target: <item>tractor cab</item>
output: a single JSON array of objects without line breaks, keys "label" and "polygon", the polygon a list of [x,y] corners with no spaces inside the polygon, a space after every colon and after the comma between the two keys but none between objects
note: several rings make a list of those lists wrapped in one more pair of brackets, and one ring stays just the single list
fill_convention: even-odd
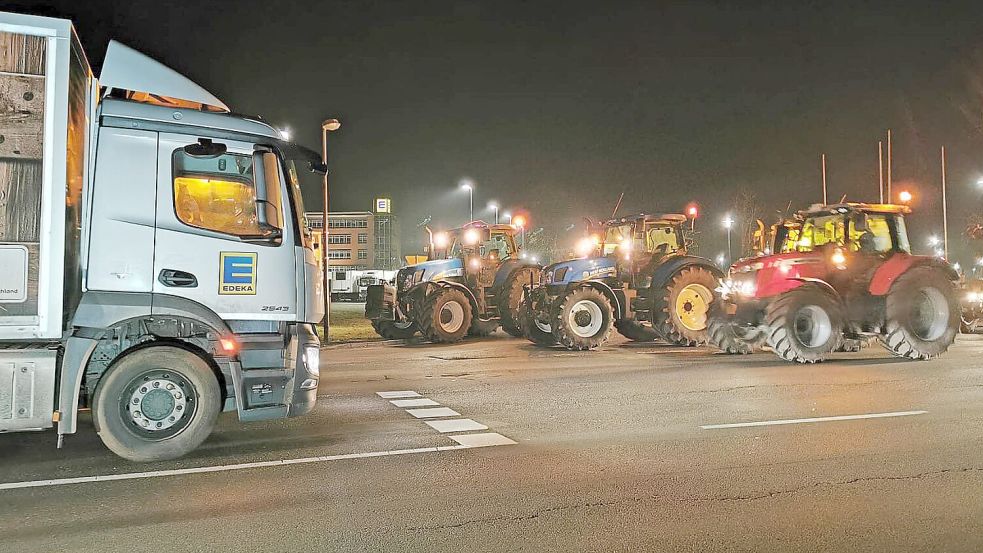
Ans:
[{"label": "tractor cab", "polygon": [[757,228],[752,235],[752,245],[753,257],[783,253],[787,253],[794,250],[798,241],[802,226],[801,220],[795,218],[785,219],[773,224],[766,230],[765,223],[760,219],[756,220]]}]

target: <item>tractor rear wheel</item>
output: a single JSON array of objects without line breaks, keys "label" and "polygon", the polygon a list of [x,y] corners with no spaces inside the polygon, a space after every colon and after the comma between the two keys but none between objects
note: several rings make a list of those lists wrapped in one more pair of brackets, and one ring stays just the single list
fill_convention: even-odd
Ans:
[{"label": "tractor rear wheel", "polygon": [[521,325],[521,313],[524,297],[524,285],[539,283],[540,269],[533,267],[523,267],[513,271],[504,284],[500,294],[498,305],[502,329],[514,337],[523,337],[523,332]]},{"label": "tractor rear wheel", "polygon": [[659,333],[653,328],[633,320],[627,319],[621,319],[614,322],[615,329],[626,338],[632,341],[641,342],[646,342],[653,341],[659,338]]},{"label": "tractor rear wheel", "polygon": [[469,330],[468,335],[474,337],[486,337],[495,332],[499,325],[499,321],[494,319],[488,320],[484,320],[474,317]]},{"label": "tractor rear wheel", "polygon": [[421,332],[431,341],[437,343],[448,343],[457,342],[464,338],[471,326],[472,316],[472,308],[470,302],[462,291],[452,288],[440,288],[427,296],[420,307],[418,321]]},{"label": "tractor rear wheel", "polygon": [[886,322],[884,334],[878,339],[893,355],[913,359],[927,359],[938,356],[945,352],[954,340],[960,324],[960,308],[955,287],[945,274],[933,267],[916,267],[902,274],[894,283],[886,299]]},{"label": "tractor rear wheel", "polygon": [[714,291],[718,284],[718,278],[708,268],[698,265],[688,266],[677,272],[661,290],[655,294],[656,302],[653,311],[653,327],[668,341],[676,345],[691,346],[707,342],[707,323],[709,307],[714,298]]},{"label": "tractor rear wheel", "polygon": [[815,363],[823,360],[839,348],[842,341],[843,317],[840,306],[831,295],[816,285],[807,284],[791,290],[782,294],[769,303],[765,315],[767,343],[777,355],[788,361],[800,363]]},{"label": "tractor rear wheel", "polygon": [[525,337],[532,342],[541,346],[552,346],[557,344],[557,339],[554,335],[550,324],[542,322],[537,316],[528,298],[523,302],[522,309],[522,313],[521,326]]},{"label": "tractor rear wheel", "polygon": [[764,340],[759,330],[746,328],[722,312],[716,301],[710,308],[707,328],[708,340],[709,344],[728,354],[751,354]]},{"label": "tractor rear wheel", "polygon": [[411,321],[406,321],[372,320],[371,324],[376,333],[385,339],[389,340],[406,339],[412,338],[416,334],[417,330],[416,324]]},{"label": "tractor rear wheel", "polygon": [[553,310],[550,327],[559,343],[572,350],[590,350],[598,348],[606,342],[613,328],[613,309],[607,297],[597,289],[586,287],[576,289],[563,296]]}]

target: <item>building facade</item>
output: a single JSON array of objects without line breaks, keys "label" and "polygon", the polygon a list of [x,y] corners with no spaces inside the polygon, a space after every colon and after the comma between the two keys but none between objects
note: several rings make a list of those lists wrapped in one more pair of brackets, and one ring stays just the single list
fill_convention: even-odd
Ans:
[{"label": "building facade", "polygon": [[[400,252],[398,220],[392,212],[390,199],[376,199],[373,211],[353,212],[329,212],[328,231],[328,266],[331,271],[371,270],[396,270],[402,265]],[[314,242],[319,252],[323,251],[320,246],[323,226],[323,217],[321,212],[310,212],[305,215],[312,229]]]}]

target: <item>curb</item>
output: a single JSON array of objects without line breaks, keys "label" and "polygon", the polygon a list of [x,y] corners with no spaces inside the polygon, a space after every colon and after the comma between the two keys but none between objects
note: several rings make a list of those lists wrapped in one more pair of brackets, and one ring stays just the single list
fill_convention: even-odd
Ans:
[{"label": "curb", "polygon": [[322,345],[320,350],[348,349],[368,347],[374,345],[392,345],[405,343],[405,340],[361,340],[332,344]]}]

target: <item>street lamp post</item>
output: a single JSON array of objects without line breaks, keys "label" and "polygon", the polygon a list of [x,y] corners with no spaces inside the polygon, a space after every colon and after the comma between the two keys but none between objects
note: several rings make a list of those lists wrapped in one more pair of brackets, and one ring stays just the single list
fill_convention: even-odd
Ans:
[{"label": "street lamp post", "polygon": [[494,203],[490,203],[488,207],[490,208],[488,209],[493,209],[495,214],[495,225],[499,224],[499,207],[498,205]]},{"label": "street lamp post", "polygon": [[469,223],[474,220],[473,215],[473,191],[474,187],[473,182],[468,179],[462,179],[460,183],[460,187],[468,192],[469,196],[469,216],[468,221]]},{"label": "street lamp post", "polygon": [[733,258],[732,252],[732,248],[731,233],[734,222],[733,218],[729,214],[723,219],[723,224],[726,230],[727,234],[727,240],[728,262],[732,262]]},{"label": "street lamp post", "polygon": [[322,237],[321,241],[323,301],[324,317],[322,323],[325,342],[329,341],[329,328],[330,295],[328,262],[329,182],[328,158],[327,141],[328,133],[340,129],[341,123],[336,119],[327,119],[322,124],[322,161],[325,167],[323,190],[322,219]]}]

